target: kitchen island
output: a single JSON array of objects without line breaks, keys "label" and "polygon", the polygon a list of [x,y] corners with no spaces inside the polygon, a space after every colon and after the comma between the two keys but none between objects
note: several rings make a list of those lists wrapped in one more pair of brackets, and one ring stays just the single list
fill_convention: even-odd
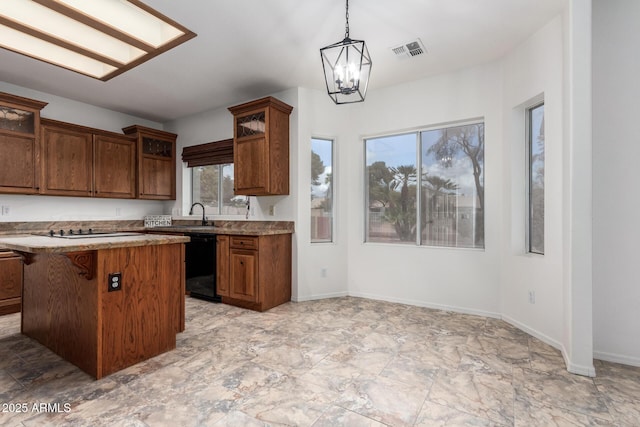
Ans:
[{"label": "kitchen island", "polygon": [[175,348],[177,333],[184,330],[184,243],[190,240],[185,236],[128,234],[103,237],[67,239],[28,235],[0,236],[0,245],[21,254],[24,261],[23,303],[21,331],[88,373],[98,379],[147,359]]}]

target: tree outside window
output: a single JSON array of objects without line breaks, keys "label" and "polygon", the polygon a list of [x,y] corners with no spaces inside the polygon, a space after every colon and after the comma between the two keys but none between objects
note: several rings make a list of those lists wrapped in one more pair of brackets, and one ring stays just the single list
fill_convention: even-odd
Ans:
[{"label": "tree outside window", "polygon": [[528,136],[527,134],[528,156],[528,169],[529,173],[528,179],[529,199],[528,220],[529,228],[528,232],[529,252],[541,254],[544,254],[544,183],[545,161],[544,104],[540,104],[527,110]]},{"label": "tree outside window", "polygon": [[205,213],[212,215],[243,215],[246,210],[246,197],[242,196],[236,196],[233,191],[234,185],[233,174],[234,176],[233,164],[226,164],[222,165],[216,165],[198,166],[192,168],[192,203],[199,202],[205,206]]},{"label": "tree outside window", "polygon": [[328,139],[312,138],[311,144],[311,243],[329,242],[333,242],[333,211],[334,207],[333,198],[333,141]]},{"label": "tree outside window", "polygon": [[465,125],[427,130],[409,134],[397,135],[365,140],[367,176],[367,242],[407,243],[434,246],[484,248],[484,123],[474,123]]}]

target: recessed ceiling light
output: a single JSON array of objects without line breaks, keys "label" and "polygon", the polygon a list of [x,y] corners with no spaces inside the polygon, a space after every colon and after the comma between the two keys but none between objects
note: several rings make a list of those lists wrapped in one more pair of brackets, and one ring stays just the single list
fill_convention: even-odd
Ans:
[{"label": "recessed ceiling light", "polygon": [[104,81],[108,80],[196,36],[193,32],[137,0],[1,0],[0,5],[0,47]]}]

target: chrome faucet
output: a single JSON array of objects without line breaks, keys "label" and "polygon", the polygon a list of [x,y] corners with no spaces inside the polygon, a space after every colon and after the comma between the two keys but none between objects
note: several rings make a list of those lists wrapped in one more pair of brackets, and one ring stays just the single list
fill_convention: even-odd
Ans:
[{"label": "chrome faucet", "polygon": [[202,209],[202,226],[206,226],[207,225],[207,221],[205,215],[205,207],[200,203],[197,202],[192,204],[189,213],[189,215],[192,215],[194,206],[199,205]]}]

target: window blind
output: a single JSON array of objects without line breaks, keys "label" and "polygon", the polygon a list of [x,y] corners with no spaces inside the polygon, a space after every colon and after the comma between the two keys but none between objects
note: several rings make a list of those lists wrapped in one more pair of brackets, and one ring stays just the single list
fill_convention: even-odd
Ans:
[{"label": "window blind", "polygon": [[188,167],[233,163],[233,139],[228,139],[202,144],[182,148],[182,161],[187,163]]}]

